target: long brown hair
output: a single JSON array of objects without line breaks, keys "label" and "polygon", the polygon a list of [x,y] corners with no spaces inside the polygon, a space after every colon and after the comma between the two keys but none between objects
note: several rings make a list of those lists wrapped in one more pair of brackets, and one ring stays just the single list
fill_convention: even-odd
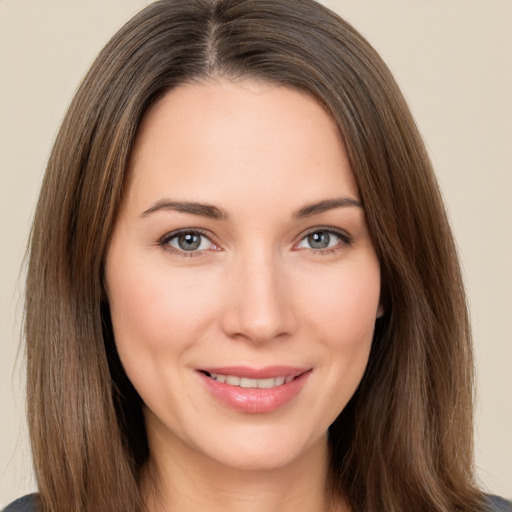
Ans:
[{"label": "long brown hair", "polygon": [[366,40],[335,14],[311,0],[165,0],[153,3],[126,24],[104,48],[83,81],[64,120],[48,164],[32,230],[26,294],[26,334],[28,361],[28,414],[41,511],[139,511],[144,508],[139,487],[141,474],[149,458],[140,400],[123,371],[116,352],[103,282],[103,260],[123,190],[124,177],[137,129],[146,110],[177,84],[219,76],[265,80],[304,91],[320,101],[338,124],[362,198],[372,239],[381,264],[385,313],[377,322],[369,364],[357,392],[329,430],[331,450],[330,486],[335,494],[344,496],[355,512],[483,510],[483,497],[473,484],[472,429],[472,351],[465,298],[454,244],[441,199],[425,148],[409,111],[387,67]]}]

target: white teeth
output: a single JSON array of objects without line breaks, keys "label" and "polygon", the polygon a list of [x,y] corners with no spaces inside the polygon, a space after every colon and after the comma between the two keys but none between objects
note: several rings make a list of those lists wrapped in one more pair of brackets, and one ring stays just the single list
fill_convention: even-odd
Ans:
[{"label": "white teeth", "polygon": [[257,384],[257,380],[255,379],[245,378],[241,378],[240,381],[240,387],[247,388],[253,388],[258,387]]},{"label": "white teeth", "polygon": [[209,376],[214,380],[234,386],[238,386],[244,388],[253,388],[268,389],[279,386],[292,381],[296,377],[292,376],[279,376],[274,378],[260,379],[255,379],[235,376],[210,373]]},{"label": "white teeth", "polygon": [[267,378],[269,379],[258,379],[257,384],[258,382],[258,388],[267,389],[274,387],[276,384],[276,379],[272,378]]},{"label": "white teeth", "polygon": [[241,381],[240,377],[228,375],[227,377],[226,375],[226,383],[232,385],[236,386],[240,386],[240,381]]}]

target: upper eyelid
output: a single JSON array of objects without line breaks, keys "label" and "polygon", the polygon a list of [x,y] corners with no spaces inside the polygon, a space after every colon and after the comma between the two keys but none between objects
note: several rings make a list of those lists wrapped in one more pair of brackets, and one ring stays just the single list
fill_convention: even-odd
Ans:
[{"label": "upper eyelid", "polygon": [[182,234],[190,233],[194,233],[199,234],[207,238],[210,242],[215,243],[213,235],[207,231],[200,228],[184,228],[171,231],[165,234],[159,239],[159,243],[165,243],[174,238]]},{"label": "upper eyelid", "polygon": [[350,240],[353,238],[347,231],[340,228],[336,228],[331,226],[319,226],[307,230],[299,235],[298,240],[299,241],[303,240],[306,237],[314,233],[319,232],[324,232],[331,233]]},{"label": "upper eyelid", "polygon": [[302,233],[302,236],[306,236],[309,234],[317,232],[326,232],[341,233],[345,233],[348,235],[345,230],[336,227],[330,226],[325,226],[321,225],[323,226],[317,226],[308,229]]}]

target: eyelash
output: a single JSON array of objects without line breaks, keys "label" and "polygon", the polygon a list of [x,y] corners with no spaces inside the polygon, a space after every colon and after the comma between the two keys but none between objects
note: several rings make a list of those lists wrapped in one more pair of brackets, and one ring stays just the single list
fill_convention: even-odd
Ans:
[{"label": "eyelash", "polygon": [[352,237],[344,231],[336,228],[328,227],[324,227],[316,227],[308,231],[302,235],[299,241],[295,246],[303,241],[311,235],[319,233],[323,233],[336,236],[340,241],[340,243],[333,247],[325,248],[321,249],[309,248],[309,251],[316,255],[321,255],[323,256],[335,254],[338,251],[351,245],[352,245]]},{"label": "eyelash", "polygon": [[212,245],[217,246],[211,239],[211,235],[205,231],[199,229],[193,228],[195,229],[183,229],[169,233],[165,235],[159,240],[158,245],[164,249],[172,254],[175,254],[182,257],[197,257],[203,255],[204,251],[189,251],[177,249],[169,245],[170,241],[182,235],[199,235],[207,239]]},{"label": "eyelash", "polygon": [[[199,235],[207,239],[212,245],[216,247],[216,243],[211,240],[211,235],[205,231],[200,229],[182,229],[164,235],[158,242],[158,246],[171,253],[183,257],[195,257],[202,256],[206,250],[194,250],[188,251],[175,248],[169,245],[170,242],[181,235]],[[352,244],[352,238],[344,231],[330,227],[316,227],[303,234],[298,242],[293,246],[295,247],[302,242],[308,237],[314,234],[322,233],[335,236],[340,239],[340,243],[333,247],[320,249],[308,248],[313,254],[326,255],[330,255],[335,253],[339,250]]]}]

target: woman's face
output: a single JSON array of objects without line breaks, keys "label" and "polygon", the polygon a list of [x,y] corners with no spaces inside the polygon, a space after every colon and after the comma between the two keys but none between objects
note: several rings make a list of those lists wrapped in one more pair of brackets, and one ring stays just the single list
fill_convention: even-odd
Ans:
[{"label": "woman's face", "polygon": [[375,321],[379,313],[380,272],[357,189],[338,130],[326,112],[311,97],[288,88],[254,82],[232,82],[221,80],[205,84],[183,85],[171,91],[144,117],[132,155],[123,205],[115,225],[106,260],[106,281],[117,348],[125,371],[144,402],[148,436],[152,453],[170,453],[209,459],[231,467],[260,469],[281,467],[326,446],[326,431],[357,388],[368,360]]}]

